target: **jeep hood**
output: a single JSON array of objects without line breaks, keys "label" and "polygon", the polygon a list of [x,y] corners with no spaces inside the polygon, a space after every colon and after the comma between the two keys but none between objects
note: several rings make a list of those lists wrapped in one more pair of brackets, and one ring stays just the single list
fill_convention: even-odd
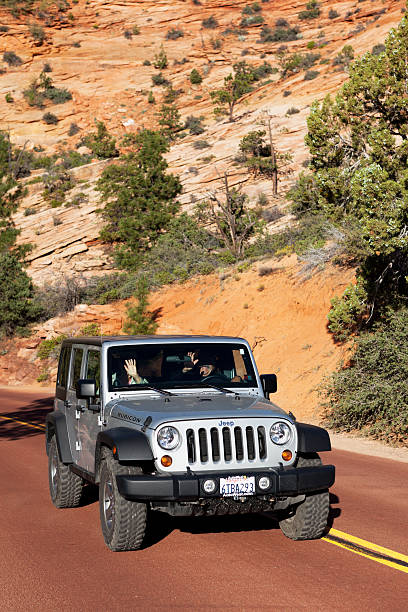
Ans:
[{"label": "jeep hood", "polygon": [[111,401],[106,408],[106,412],[123,423],[127,423],[135,425],[143,425],[148,418],[148,428],[154,429],[165,422],[220,418],[225,419],[282,417],[292,421],[286,412],[274,404],[263,398],[257,397],[225,395],[212,395],[159,397],[119,399]]}]

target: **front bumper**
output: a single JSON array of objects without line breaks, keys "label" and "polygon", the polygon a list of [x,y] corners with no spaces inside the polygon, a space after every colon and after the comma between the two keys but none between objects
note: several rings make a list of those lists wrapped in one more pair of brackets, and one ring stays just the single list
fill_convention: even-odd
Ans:
[{"label": "front bumper", "polygon": [[[238,475],[255,476],[256,488],[256,495],[277,498],[292,496],[327,489],[334,484],[335,476],[335,467],[330,464],[310,467],[296,468],[271,468],[267,470],[255,470],[242,472],[220,473],[205,473],[199,472],[180,475],[120,475],[116,476],[117,483],[120,494],[127,499],[141,501],[193,501],[221,497],[219,490],[219,479]],[[216,487],[214,493],[209,494],[204,491],[203,484],[206,479],[215,479]],[[272,485],[267,490],[259,488],[258,481],[263,476],[268,476]]]}]

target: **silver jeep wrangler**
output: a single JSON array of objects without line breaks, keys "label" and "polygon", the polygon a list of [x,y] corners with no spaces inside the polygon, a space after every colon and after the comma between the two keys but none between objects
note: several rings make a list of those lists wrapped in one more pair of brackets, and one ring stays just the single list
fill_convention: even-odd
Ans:
[{"label": "silver jeep wrangler", "polygon": [[200,516],[245,513],[273,512],[284,534],[294,540],[320,538],[326,528],[329,510],[329,488],[334,482],[335,466],[322,464],[317,452],[331,450],[328,433],[321,428],[296,422],[295,417],[269,401],[269,394],[277,390],[276,375],[259,375],[248,343],[241,338],[200,336],[152,336],[120,337],[72,338],[63,341],[59,363],[54,410],[46,416],[46,445],[51,499],[58,509],[79,506],[86,483],[99,485],[100,519],[105,542],[112,551],[136,550],[142,547],[149,524],[149,512],[157,510],[176,516]]}]

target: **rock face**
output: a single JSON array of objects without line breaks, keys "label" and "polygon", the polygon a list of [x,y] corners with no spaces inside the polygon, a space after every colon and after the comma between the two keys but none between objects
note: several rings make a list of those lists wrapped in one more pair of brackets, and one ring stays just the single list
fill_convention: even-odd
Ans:
[{"label": "rock face", "polygon": [[[279,151],[293,153],[292,171],[297,172],[307,155],[303,140],[306,132],[306,120],[312,100],[337,90],[347,77],[347,72],[332,65],[333,60],[345,44],[352,44],[357,56],[383,41],[390,27],[399,23],[405,0],[363,0],[352,6],[348,0],[336,4],[337,17],[328,11],[334,7],[328,0],[319,2],[321,13],[317,19],[299,20],[298,15],[305,7],[305,0],[288,3],[281,0],[260,3],[263,21],[273,30],[278,19],[300,28],[297,40],[260,43],[261,24],[240,25],[247,2],[173,0],[107,3],[103,0],[73,4],[70,10],[72,18],[63,17],[51,27],[44,26],[46,40],[40,47],[30,34],[25,18],[15,18],[2,7],[1,22],[10,29],[0,33],[0,52],[13,51],[22,59],[22,65],[13,66],[1,61],[0,110],[1,125],[9,130],[13,142],[32,148],[41,146],[48,152],[55,152],[60,147],[74,149],[82,135],[94,130],[94,119],[102,120],[116,136],[145,127],[157,127],[157,113],[165,89],[152,85],[152,76],[159,72],[152,65],[162,43],[168,58],[168,67],[161,71],[176,90],[182,90],[175,101],[183,119],[190,115],[202,116],[206,129],[200,136],[189,135],[175,144],[168,156],[171,171],[179,175],[183,184],[182,204],[187,208],[219,185],[219,176],[228,170],[233,184],[242,183],[246,192],[254,198],[260,193],[271,194],[271,182],[252,179],[235,160],[240,139],[251,130],[258,129],[265,114],[271,116],[275,144]],[[29,272],[38,284],[51,282],[58,275],[91,275],[109,270],[111,265],[106,248],[98,241],[101,219],[95,212],[99,205],[95,183],[106,162],[95,162],[72,171],[80,183],[65,197],[71,203],[79,193],[84,195],[75,206],[53,208],[42,198],[43,184],[33,184],[14,220],[22,231],[19,241],[33,243]],[[319,73],[313,80],[304,80],[304,70],[284,80],[273,73],[237,107],[235,122],[215,121],[209,92],[222,84],[234,63],[244,60],[255,66],[265,61],[278,68],[277,51],[284,44],[289,52],[321,53],[313,69]],[[47,125],[42,119],[45,110],[28,106],[22,93],[40,73],[46,61],[51,67],[53,84],[70,90],[73,99],[63,104],[45,106],[60,119],[56,125]],[[193,68],[197,68],[204,78],[200,85],[192,85],[189,76]],[[283,194],[294,174],[281,180],[280,189]],[[219,25],[208,29],[206,22],[212,15]],[[68,136],[73,123],[81,130],[77,135]],[[153,92],[157,104],[148,104],[148,92]],[[14,102],[6,103],[5,95],[10,94]]]}]

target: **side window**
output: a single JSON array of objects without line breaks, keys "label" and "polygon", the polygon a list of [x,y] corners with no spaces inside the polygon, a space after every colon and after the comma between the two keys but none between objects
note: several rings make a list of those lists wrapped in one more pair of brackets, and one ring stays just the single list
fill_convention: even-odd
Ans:
[{"label": "side window", "polygon": [[76,383],[80,378],[81,370],[81,366],[83,353],[83,349],[74,348],[73,361],[73,369],[71,381],[71,388],[75,388]]},{"label": "side window", "polygon": [[96,379],[96,393],[98,397],[100,394],[100,351],[94,350],[88,350],[87,357],[87,362],[85,378],[88,379]]},{"label": "side window", "polygon": [[68,376],[70,359],[71,351],[71,347],[64,347],[61,351],[59,362],[58,374],[57,377],[57,386],[65,388],[67,387]]}]

